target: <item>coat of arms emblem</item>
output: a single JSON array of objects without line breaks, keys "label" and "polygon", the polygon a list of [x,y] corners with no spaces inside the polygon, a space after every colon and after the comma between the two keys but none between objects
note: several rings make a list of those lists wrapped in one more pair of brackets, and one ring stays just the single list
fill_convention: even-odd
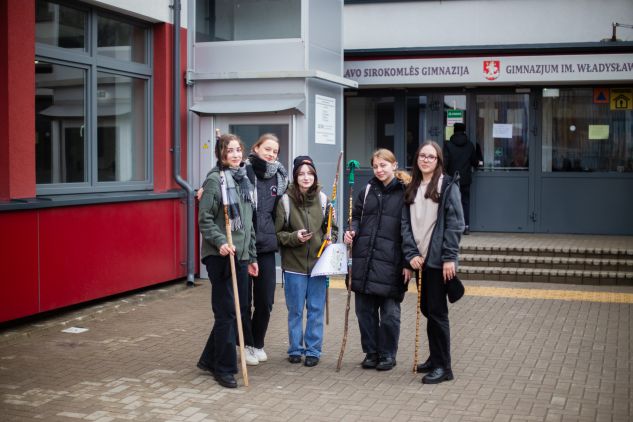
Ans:
[{"label": "coat of arms emblem", "polygon": [[497,79],[500,73],[500,60],[487,60],[483,62],[483,71],[484,75],[487,80],[493,80]]}]

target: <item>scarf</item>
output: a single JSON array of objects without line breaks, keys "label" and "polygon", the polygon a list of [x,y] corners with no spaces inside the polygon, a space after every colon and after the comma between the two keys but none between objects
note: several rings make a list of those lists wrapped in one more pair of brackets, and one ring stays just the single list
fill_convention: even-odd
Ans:
[{"label": "scarf", "polygon": [[[230,221],[231,231],[242,230],[244,226],[239,207],[240,199],[240,195],[242,201],[254,205],[254,189],[247,175],[246,166],[243,164],[236,168],[231,168],[223,171],[226,185],[228,208],[228,212]],[[236,186],[236,182],[240,189],[239,195]]]},{"label": "scarf", "polygon": [[[257,183],[257,179],[269,179],[275,175],[277,178],[277,196],[280,197],[285,193],[288,187],[288,175],[287,171],[279,161],[269,162],[260,158],[255,154],[251,153],[246,161],[246,163],[251,165],[256,176],[255,183]],[[255,200],[257,203],[257,199],[255,195]]]}]

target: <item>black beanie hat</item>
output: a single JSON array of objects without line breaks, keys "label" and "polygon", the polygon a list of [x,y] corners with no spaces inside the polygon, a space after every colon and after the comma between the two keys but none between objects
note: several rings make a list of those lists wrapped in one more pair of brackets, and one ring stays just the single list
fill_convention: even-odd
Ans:
[{"label": "black beanie hat", "polygon": [[298,156],[294,159],[293,164],[293,176],[294,176],[296,172],[303,164],[310,166],[316,175],[316,169],[312,159],[309,156],[305,155],[303,156]]},{"label": "black beanie hat", "polygon": [[465,132],[465,124],[461,123],[455,123],[454,126],[454,133],[460,133]]}]

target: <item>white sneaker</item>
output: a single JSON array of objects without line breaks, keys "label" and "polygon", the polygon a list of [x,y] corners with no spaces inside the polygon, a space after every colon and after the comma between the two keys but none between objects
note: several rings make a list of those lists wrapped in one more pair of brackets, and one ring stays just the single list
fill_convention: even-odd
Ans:
[{"label": "white sneaker", "polygon": [[267,361],[267,355],[264,350],[263,348],[254,348],[253,346],[254,353],[257,358],[259,362],[263,362]]},{"label": "white sneaker", "polygon": [[251,346],[245,346],[244,348],[245,360],[247,365],[254,366],[259,364],[259,361],[255,353],[255,348]]}]

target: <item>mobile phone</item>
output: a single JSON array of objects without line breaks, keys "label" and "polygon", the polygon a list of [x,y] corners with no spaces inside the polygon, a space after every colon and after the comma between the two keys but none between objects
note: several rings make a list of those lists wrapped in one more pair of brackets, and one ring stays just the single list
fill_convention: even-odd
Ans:
[{"label": "mobile phone", "polygon": [[310,236],[314,233],[313,232],[307,231],[305,233],[304,231],[304,236]]}]

